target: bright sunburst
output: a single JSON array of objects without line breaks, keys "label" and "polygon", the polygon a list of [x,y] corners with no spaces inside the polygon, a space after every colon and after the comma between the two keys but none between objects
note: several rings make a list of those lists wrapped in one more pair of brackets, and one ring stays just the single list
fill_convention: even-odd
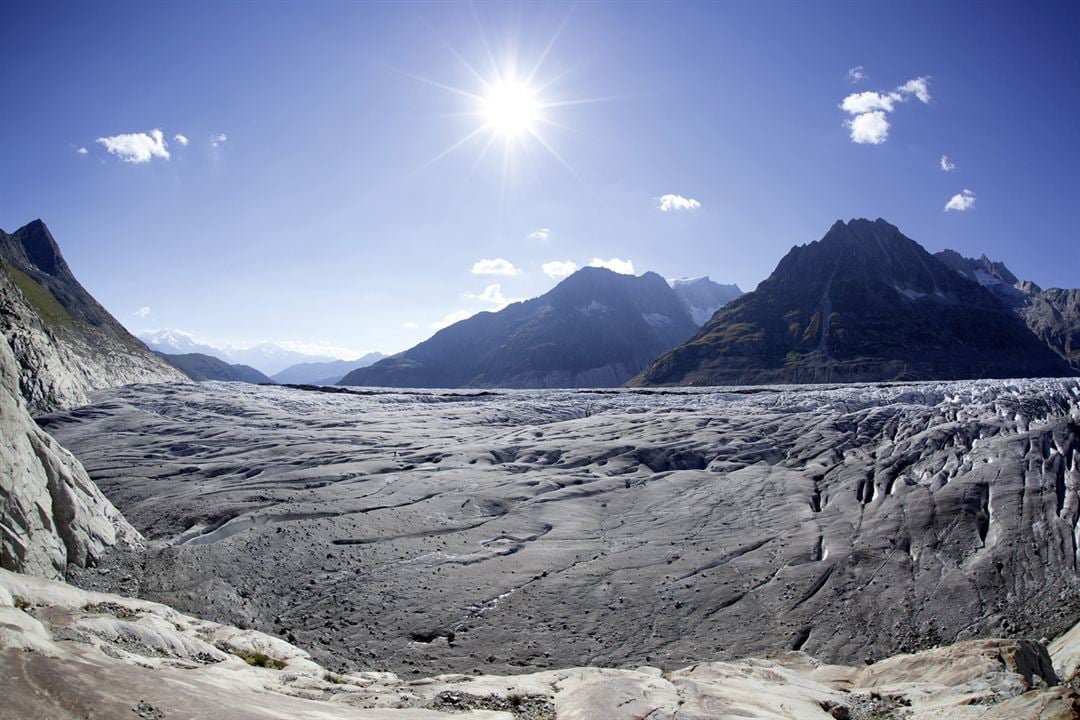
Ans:
[{"label": "bright sunburst", "polygon": [[481,110],[486,122],[486,127],[496,134],[510,138],[533,132],[538,121],[541,104],[537,97],[537,92],[523,82],[513,80],[500,82],[489,89],[481,104]]},{"label": "bright sunburst", "polygon": [[481,30],[482,46],[487,49],[488,71],[483,74],[444,40],[439,38],[450,52],[469,72],[477,83],[471,88],[457,87],[428,77],[397,69],[405,75],[454,94],[463,99],[466,104],[456,116],[475,118],[477,123],[472,130],[412,172],[417,172],[466,146],[478,146],[478,154],[473,165],[474,170],[493,146],[502,148],[502,166],[504,186],[508,175],[514,171],[515,156],[530,154],[530,146],[538,146],[577,178],[577,174],[544,135],[544,131],[555,127],[566,128],[551,117],[551,111],[568,106],[608,100],[613,98],[593,98],[569,100],[553,100],[548,94],[549,88],[560,74],[543,82],[538,81],[541,68],[569,18],[569,14],[526,74],[520,74],[515,70],[522,67],[516,52],[509,52],[502,62],[497,62]]}]

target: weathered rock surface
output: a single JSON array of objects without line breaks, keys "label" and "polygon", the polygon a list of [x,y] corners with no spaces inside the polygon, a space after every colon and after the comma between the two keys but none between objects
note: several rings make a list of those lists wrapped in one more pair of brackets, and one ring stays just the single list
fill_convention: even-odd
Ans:
[{"label": "weathered rock surface", "polygon": [[1077,532],[1080,503],[1080,380],[1031,380],[664,391],[320,392],[229,384],[135,386],[104,392],[96,405],[43,421],[83,461],[95,481],[141,531],[164,544],[143,556],[109,555],[115,570],[80,574],[79,582],[168,602],[179,609],[289,637],[334,669],[361,666],[408,672],[485,671],[512,672],[582,665],[680,667],[707,657],[723,660],[794,648],[831,662],[856,663],[980,636],[1054,637],[1080,617]]},{"label": "weathered rock surface", "polygon": [[399,354],[348,373],[338,384],[357,386],[447,388],[476,387],[531,388],[616,387],[632,377],[665,350],[690,337],[698,329],[682,299],[655,272],[637,276],[619,274],[603,268],[588,267],[580,270],[540,297],[512,304],[497,312],[482,312],[443,329],[427,340]]},{"label": "weathered rock surface", "polygon": [[50,232],[39,219],[10,234],[0,231],[0,327],[18,363],[17,376],[20,390],[33,414],[85,404],[92,390],[131,383],[144,383],[185,380],[184,375],[161,360],[120,325],[77,281],[64,260]]},{"label": "weathered rock surface", "polygon": [[820,241],[793,248],[758,288],[722,308],[693,338],[663,354],[628,384],[637,386],[710,385],[1028,377],[1058,377],[1077,374],[1062,358],[1036,337],[990,289],[950,268],[884,220],[837,222]]},{"label": "weathered rock surface", "polygon": [[0,567],[50,578],[62,578],[69,565],[84,566],[95,564],[105,548],[119,541],[138,542],[139,536],[92,483],[77,460],[35,424],[28,412],[19,387],[19,368],[4,335],[0,334]]},{"label": "weathered rock surface", "polygon": [[784,719],[1037,720],[1076,718],[1080,712],[1080,694],[1059,685],[1045,647],[1030,641],[990,640],[967,642],[918,654],[895,657],[862,669],[822,664],[801,653],[779,653],[770,658],[703,663],[665,674],[651,667],[624,670],[583,667],[512,676],[448,675],[412,680],[381,672],[330,673],[299,648],[267,635],[200,620],[155,603],[76,589],[70,586],[0,571],[0,672],[7,681],[0,718],[64,720],[89,717],[227,720],[278,718],[293,720],[657,720]]}]

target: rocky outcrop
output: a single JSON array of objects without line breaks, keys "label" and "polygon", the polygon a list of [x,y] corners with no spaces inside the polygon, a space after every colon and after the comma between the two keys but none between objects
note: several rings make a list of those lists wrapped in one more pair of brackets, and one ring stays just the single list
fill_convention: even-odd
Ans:
[{"label": "rocky outcrop", "polygon": [[49,578],[62,578],[69,565],[84,566],[95,564],[105,548],[119,542],[138,542],[139,535],[94,485],[79,462],[36,424],[28,413],[18,385],[19,368],[5,338],[0,337],[0,416],[0,567]]},{"label": "rocky outcrop", "polygon": [[437,332],[432,338],[402,353],[349,373],[340,381],[340,385],[431,388],[482,387],[528,388],[613,387],[630,378],[660,353],[692,335],[697,328],[683,302],[660,276],[650,272],[638,277],[615,273],[604,268],[583,268],[540,297],[512,304],[499,312],[482,312]]},{"label": "rocky outcrop", "polygon": [[1020,285],[1021,289],[1026,289],[1026,302],[1017,310],[1032,331],[1080,373],[1080,289],[1067,289],[1053,288],[1044,291],[1030,283]]},{"label": "rocky outcrop", "polygon": [[85,404],[91,391],[124,384],[186,380],[185,376],[159,359],[119,324],[76,280],[44,223],[37,220],[10,234],[0,231],[0,327],[17,361],[18,384],[31,412],[38,413]]},{"label": "rocky outcrop", "polygon": [[836,223],[821,240],[792,249],[758,288],[721,309],[693,338],[665,353],[628,384],[637,386],[769,384],[1020,377],[1062,377],[1076,372],[1033,334],[987,287],[948,267],[886,221],[856,220]]},{"label": "rocky outcrop", "polygon": [[200,718],[207,720],[242,720],[271,717],[371,720],[649,720],[748,718],[752,720],[867,718],[919,720],[1067,720],[1080,714],[1080,694],[1059,684],[1045,647],[1033,641],[1000,639],[964,642],[921,653],[890,658],[863,668],[823,664],[802,653],[778,653],[767,658],[703,663],[667,672],[648,666],[632,669],[572,668],[512,676],[462,674],[410,679],[382,671],[332,672],[313,661],[306,652],[276,637],[201,620],[155,603],[77,589],[70,586],[0,571],[0,672],[8,681],[0,718],[81,719],[85,717]]}]

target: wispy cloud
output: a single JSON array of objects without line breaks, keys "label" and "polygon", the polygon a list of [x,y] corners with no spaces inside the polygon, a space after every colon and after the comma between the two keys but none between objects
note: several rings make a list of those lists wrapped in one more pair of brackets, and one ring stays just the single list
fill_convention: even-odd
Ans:
[{"label": "wispy cloud", "polygon": [[608,269],[621,274],[627,274],[631,275],[635,274],[634,267],[632,261],[618,258],[613,258],[606,260],[599,258],[593,258],[588,265],[592,267],[600,267]]},{"label": "wispy cloud", "polygon": [[137,311],[133,314],[141,318],[145,318],[151,313],[151,309],[147,306],[143,306],[137,310]]},{"label": "wispy cloud", "polygon": [[403,323],[402,323],[401,327],[405,329],[417,329],[418,325],[416,322],[408,321]]},{"label": "wispy cloud", "polygon": [[686,197],[676,194],[665,194],[658,198],[659,202],[658,209],[662,212],[666,212],[682,210],[693,210],[701,207],[701,203],[695,199]]},{"label": "wispy cloud", "polygon": [[956,166],[948,157],[947,155],[942,155],[940,159],[940,166],[942,171],[947,172],[951,172],[955,170]]},{"label": "wispy cloud", "polygon": [[88,154],[88,149],[85,147],[78,147],[75,152],[79,155],[84,156]]},{"label": "wispy cloud", "polygon": [[494,275],[511,276],[519,274],[521,271],[510,262],[502,258],[495,258],[493,259],[482,259],[473,264],[471,272],[478,275]]},{"label": "wispy cloud", "polygon": [[218,133],[211,136],[210,140],[211,146],[215,148],[227,141],[227,137],[225,133]]},{"label": "wispy cloud", "polygon": [[542,240],[540,241],[548,240],[551,232],[549,228],[541,227],[528,234],[527,238],[533,240]]},{"label": "wispy cloud", "polygon": [[848,70],[847,76],[850,82],[854,84],[859,82],[866,78],[867,76],[863,66],[859,65],[853,67]]},{"label": "wispy cloud", "polygon": [[577,264],[572,261],[551,261],[543,264],[542,269],[545,274],[552,278],[559,278],[568,276],[575,272],[578,268]]},{"label": "wispy cloud", "polygon": [[929,103],[931,97],[929,91],[929,76],[920,76],[909,81],[891,91],[883,93],[871,91],[848,94],[840,104],[840,108],[853,117],[845,121],[852,141],[859,144],[881,144],[887,140],[890,126],[886,113],[892,113],[898,105],[903,103],[913,96],[923,103]]},{"label": "wispy cloud", "polygon": [[178,134],[174,135],[174,140],[182,146],[185,146],[189,144],[189,139],[182,134]]},{"label": "wispy cloud", "polygon": [[975,193],[968,189],[964,189],[962,192],[955,195],[946,203],[944,210],[947,212],[951,210],[963,212],[972,209],[976,201]]},{"label": "wispy cloud", "polygon": [[168,160],[170,156],[161,129],[153,129],[148,133],[128,133],[98,138],[96,142],[103,145],[109,153],[118,156],[122,161],[132,163],[145,163],[156,157]]},{"label": "wispy cloud", "polygon": [[440,330],[460,321],[469,318],[475,313],[464,310],[456,310],[440,320],[430,324],[429,328],[436,330]]}]

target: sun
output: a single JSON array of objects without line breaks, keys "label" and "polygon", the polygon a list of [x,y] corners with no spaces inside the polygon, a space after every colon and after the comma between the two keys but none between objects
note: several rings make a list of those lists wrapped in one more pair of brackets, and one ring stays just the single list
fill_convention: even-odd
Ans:
[{"label": "sun", "polygon": [[490,87],[481,102],[481,112],[486,121],[485,126],[493,132],[506,138],[512,138],[534,132],[541,107],[536,91],[523,82],[515,81],[502,81]]}]

